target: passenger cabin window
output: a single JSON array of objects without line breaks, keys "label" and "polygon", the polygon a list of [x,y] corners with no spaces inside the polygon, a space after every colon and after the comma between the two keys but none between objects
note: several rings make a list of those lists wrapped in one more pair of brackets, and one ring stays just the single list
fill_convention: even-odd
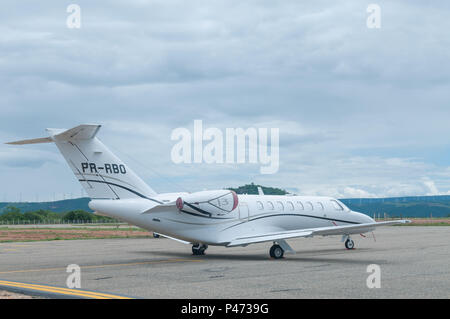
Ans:
[{"label": "passenger cabin window", "polygon": [[312,211],[314,209],[312,203],[310,202],[306,202],[306,209]]},{"label": "passenger cabin window", "polygon": [[273,210],[274,210],[274,206],[272,202],[268,201],[267,203],[268,209]]},{"label": "passenger cabin window", "polygon": [[303,202],[297,201],[297,206],[299,209],[300,210],[304,210],[304,207],[302,203]]},{"label": "passenger cabin window", "polygon": [[294,206],[292,202],[290,201],[288,201],[287,204],[288,209],[292,211],[294,210]]},{"label": "passenger cabin window", "polygon": [[284,206],[282,202],[278,201],[277,202],[277,208],[280,210],[284,210]]},{"label": "passenger cabin window", "polygon": [[257,201],[257,206],[258,210],[263,210],[264,208],[263,203],[259,201]]},{"label": "passenger cabin window", "polygon": [[322,203],[321,202],[317,202],[319,210],[324,210],[324,207]]},{"label": "passenger cabin window", "polygon": [[335,200],[331,200],[332,203],[335,209],[339,211],[343,211],[345,209]]}]

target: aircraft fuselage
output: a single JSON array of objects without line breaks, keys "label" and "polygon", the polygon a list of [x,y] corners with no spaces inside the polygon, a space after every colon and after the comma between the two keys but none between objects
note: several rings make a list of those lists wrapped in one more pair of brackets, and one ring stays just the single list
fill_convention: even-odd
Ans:
[{"label": "aircraft fuselage", "polygon": [[185,193],[172,193],[168,194],[160,194],[150,199],[98,200],[92,200],[89,205],[95,211],[130,223],[145,229],[190,242],[197,242],[212,245],[227,245],[231,239],[244,235],[248,236],[264,232],[285,231],[323,227],[349,225],[374,222],[372,218],[364,214],[352,211],[339,201],[329,197],[258,195],[238,195],[239,201],[238,207],[227,214],[220,216],[210,216],[200,213],[188,213],[172,207],[164,211],[145,213],[149,209],[162,203],[171,202]]}]

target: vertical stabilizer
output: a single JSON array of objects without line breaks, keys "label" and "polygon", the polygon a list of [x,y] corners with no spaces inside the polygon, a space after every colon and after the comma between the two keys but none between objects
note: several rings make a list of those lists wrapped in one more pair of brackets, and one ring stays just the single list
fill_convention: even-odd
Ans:
[{"label": "vertical stabilizer", "polygon": [[60,129],[46,129],[50,133],[50,137],[13,142],[7,144],[19,145],[54,142],[66,160],[78,180],[86,191],[89,197],[93,199],[114,199],[137,198],[147,198],[157,194],[124,163],[109,150],[96,136],[101,126],[100,125],[84,124],[68,130]]}]

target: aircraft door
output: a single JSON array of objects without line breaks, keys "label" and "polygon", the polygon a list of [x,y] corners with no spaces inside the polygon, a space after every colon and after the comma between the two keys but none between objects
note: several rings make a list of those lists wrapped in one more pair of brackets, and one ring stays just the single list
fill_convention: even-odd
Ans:
[{"label": "aircraft door", "polygon": [[249,216],[249,208],[247,204],[247,203],[240,202],[239,205],[239,219],[244,220],[248,220]]}]

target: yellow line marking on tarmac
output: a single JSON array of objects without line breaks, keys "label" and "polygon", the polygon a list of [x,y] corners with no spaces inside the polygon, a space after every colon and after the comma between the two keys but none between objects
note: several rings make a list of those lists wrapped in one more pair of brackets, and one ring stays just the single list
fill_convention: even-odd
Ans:
[{"label": "yellow line marking on tarmac", "polygon": [[0,286],[4,286],[18,288],[28,289],[46,292],[55,293],[66,295],[99,299],[133,299],[128,297],[96,292],[76,289],[71,289],[59,287],[49,286],[45,285],[29,284],[19,282],[15,282],[7,281],[0,280]]},{"label": "yellow line marking on tarmac", "polygon": [[[130,263],[110,264],[102,265],[80,266],[81,269],[106,268],[106,267],[129,266],[149,264],[172,263],[177,262],[201,262],[204,260],[186,259],[168,259],[166,260],[161,260],[142,262]],[[46,268],[36,269],[22,270],[18,270],[6,271],[0,272],[0,274],[25,273],[30,272],[40,272],[60,270],[66,270],[66,268],[60,267],[55,268]]]}]

